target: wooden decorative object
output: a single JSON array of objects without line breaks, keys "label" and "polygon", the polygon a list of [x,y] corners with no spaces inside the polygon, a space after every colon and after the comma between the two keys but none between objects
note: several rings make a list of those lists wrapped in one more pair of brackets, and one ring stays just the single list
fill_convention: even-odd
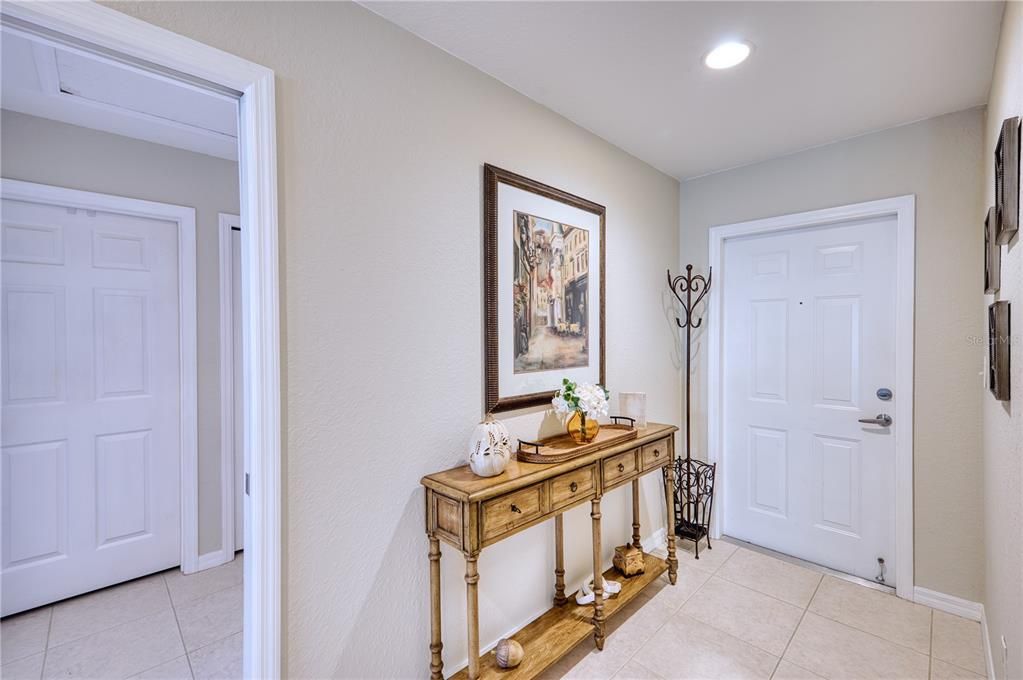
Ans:
[{"label": "wooden decorative object", "polygon": [[567,433],[554,436],[535,442],[519,441],[519,448],[516,455],[519,461],[533,463],[559,463],[636,438],[639,432],[632,425],[604,424],[593,441],[580,445]]},{"label": "wooden decorative object", "polygon": [[[605,207],[567,192],[486,163],[483,170],[484,206],[483,242],[485,411],[492,412],[549,404],[569,367],[581,381],[605,385]],[[561,351],[533,352],[534,344],[572,345],[579,353],[574,359],[564,359]],[[556,357],[537,360],[535,356]]]},{"label": "wooden decorative object", "polygon": [[614,567],[626,577],[631,577],[644,572],[644,559],[642,550],[630,544],[625,545],[616,547],[613,559]]},{"label": "wooden decorative object", "polygon": [[984,293],[993,294],[999,292],[1000,284],[1001,249],[997,241],[997,228],[996,207],[990,207],[984,225]]},{"label": "wooden decorative object", "polygon": [[1007,401],[1011,399],[1010,370],[1010,303],[1006,301],[997,301],[989,306],[989,365],[988,369],[989,387],[996,400]]},{"label": "wooden decorative object", "polygon": [[516,641],[505,638],[503,638],[498,643],[495,649],[496,661],[498,667],[506,669],[513,668],[520,664],[524,656],[524,652],[522,646]]},{"label": "wooden decorative object", "polygon": [[997,244],[1007,245],[1017,232],[1019,227],[1020,169],[1020,116],[1004,119],[995,151],[995,203],[997,227]]}]

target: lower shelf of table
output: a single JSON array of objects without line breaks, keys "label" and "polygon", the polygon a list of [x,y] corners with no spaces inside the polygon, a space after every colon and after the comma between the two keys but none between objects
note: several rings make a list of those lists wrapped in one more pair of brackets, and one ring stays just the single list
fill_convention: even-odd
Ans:
[{"label": "lower shelf of table", "polygon": [[[524,659],[517,668],[503,669],[497,666],[495,653],[491,651],[480,656],[480,678],[499,678],[506,680],[530,680],[567,654],[572,648],[593,635],[593,605],[576,605],[573,593],[566,605],[555,606],[509,637],[520,643],[524,650]],[[617,596],[604,600],[604,613],[609,618],[620,610],[667,569],[667,562],[649,553],[644,553],[645,573],[624,579],[613,567],[604,573],[604,579],[619,581],[623,586]],[[453,676],[451,680],[462,680],[468,676],[466,667]]]}]

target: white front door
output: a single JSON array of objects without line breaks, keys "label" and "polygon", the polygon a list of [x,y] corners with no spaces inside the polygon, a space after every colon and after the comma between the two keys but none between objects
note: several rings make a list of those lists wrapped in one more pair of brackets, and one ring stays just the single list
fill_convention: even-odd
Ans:
[{"label": "white front door", "polygon": [[[896,217],[888,217],[732,239],[725,242],[723,275],[715,277],[723,287],[723,428],[725,457],[724,530],[728,535],[867,579],[878,576],[878,557],[885,561],[886,583],[895,585],[895,446],[893,432],[899,425],[897,406],[900,395],[884,401],[878,391],[895,386],[895,313]],[[890,427],[857,422],[885,412],[895,421]]]},{"label": "white front door", "polygon": [[180,564],[180,394],[178,242],[176,223],[117,214],[4,199],[2,203],[2,493],[2,614],[10,614]]}]

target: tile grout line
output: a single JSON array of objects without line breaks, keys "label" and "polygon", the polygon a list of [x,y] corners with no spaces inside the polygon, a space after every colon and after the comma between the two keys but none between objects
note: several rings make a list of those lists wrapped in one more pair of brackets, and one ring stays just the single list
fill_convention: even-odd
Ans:
[{"label": "tile grout line", "polygon": [[[933,646],[929,638],[929,650],[926,654],[908,645],[878,635],[871,631],[863,629],[849,623],[840,620],[819,611],[810,612],[814,615],[840,625],[851,630],[866,634],[881,640],[915,653],[928,656],[932,656]],[[814,593],[814,597],[821,584],[823,584],[823,580],[830,575],[824,574]],[[930,619],[933,619],[934,609],[925,605],[917,605],[925,607],[930,611]],[[874,590],[863,585],[845,581],[863,588],[869,591]],[[900,598],[895,599],[912,604],[917,604]],[[813,596],[807,605],[806,610],[809,611],[808,607],[812,604]],[[930,624],[929,630],[933,630],[933,624]],[[838,580],[844,580],[836,577],[832,576]],[[888,597],[896,597],[893,594]]]},{"label": "tile grout line", "polygon": [[47,635],[44,648],[43,657],[43,662],[40,669],[40,680],[42,680],[45,673],[46,662],[49,649],[49,644],[52,631],[52,626],[55,607],[51,605],[49,614],[47,630]]},{"label": "tile grout line", "polygon": [[826,615],[816,611],[811,613],[818,617],[839,625],[843,627],[856,632],[865,634],[869,636],[913,653],[925,656],[931,656],[911,647],[857,627]]},{"label": "tile grout line", "polygon": [[[113,630],[122,626],[162,613],[163,610],[154,611],[96,630],[84,635],[66,640],[52,647],[55,649],[84,640],[95,635]],[[125,585],[146,578],[156,575],[162,576],[162,571],[141,578],[107,587],[102,589],[56,602],[51,607],[51,630],[52,628],[52,619],[56,608],[63,603],[101,591],[114,590],[119,586]],[[47,643],[47,653],[50,648],[49,643],[50,633],[48,630]]]},{"label": "tile grout line", "polygon": [[934,626],[933,622],[934,616],[933,609],[931,609],[929,617],[928,653],[928,679],[932,678],[933,668],[933,632]]},{"label": "tile grout line", "polygon": [[[824,579],[830,576],[839,580],[844,580],[826,573],[820,572],[788,562],[781,560],[770,555],[765,555],[756,551],[750,551],[771,559],[775,559],[780,562],[796,567],[804,569],[813,573],[819,574],[821,578],[819,579],[814,591],[806,606],[802,608],[804,610],[800,620],[789,639],[789,645],[794,636],[795,632],[801,624],[807,612],[809,612],[809,607],[824,581]],[[863,630],[857,627],[818,612],[811,612],[815,615],[854,631],[867,634],[875,638],[889,643],[918,654],[923,654],[915,649],[906,645],[893,641],[875,634],[870,631]],[[712,578],[717,577],[729,583],[766,596],[791,606],[796,606],[791,603],[766,593],[754,589],[737,582],[731,580],[723,576],[720,576],[718,573],[724,566],[738,551],[744,547],[733,543],[730,545],[735,545],[736,549],[726,560],[713,571],[710,571],[711,575],[707,582]],[[880,592],[884,593],[881,591],[877,591],[864,585],[849,581],[845,581],[869,591]],[[930,653],[927,655],[930,660],[933,650],[933,641],[930,644]],[[931,607],[927,607],[931,615],[930,617],[933,621],[933,614],[935,610]],[[686,603],[695,596],[699,589],[686,599]],[[786,648],[783,652],[782,657],[779,657],[779,664],[789,646],[787,643]],[[711,624],[707,624],[719,631],[731,635],[725,631],[721,631]],[[762,649],[749,643],[745,643],[757,649]],[[933,632],[933,622],[931,625],[931,629]],[[896,597],[893,595],[888,595],[891,597]],[[738,639],[742,641],[740,638],[735,638]],[[705,583],[702,585],[706,585],[706,581]],[[926,606],[925,604],[920,606]],[[733,634],[732,637],[736,637]],[[760,651],[766,651],[765,649]],[[968,670],[967,668],[962,670]],[[680,607],[679,611],[681,611]]]},{"label": "tile grout line", "polygon": [[[682,609],[710,580],[721,566],[731,558],[731,554],[722,564],[710,572],[707,579],[674,610],[664,623],[657,627],[643,643],[633,652],[616,672],[616,674],[630,662],[633,661],[642,665],[635,657],[646,645],[652,639],[674,618],[681,613]],[[672,585],[668,584],[672,587],[677,587],[677,585]]]},{"label": "tile grout line", "polygon": [[174,601],[169,589],[165,576],[162,576],[166,592],[170,601],[171,608],[179,634],[179,638],[181,642],[187,665],[188,665],[190,674],[194,680],[195,676],[188,650],[184,640]]},{"label": "tile grout line", "polygon": [[803,622],[811,604],[816,596],[824,579],[823,574],[817,584],[811,597],[804,608],[800,618],[789,637],[789,638],[771,673],[772,679],[784,658],[796,633]]}]

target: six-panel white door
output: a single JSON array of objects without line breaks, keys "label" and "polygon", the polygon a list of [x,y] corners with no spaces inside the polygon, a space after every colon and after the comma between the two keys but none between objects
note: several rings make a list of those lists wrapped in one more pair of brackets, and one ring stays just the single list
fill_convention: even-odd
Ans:
[{"label": "six-panel white door", "polygon": [[6,615],[180,564],[180,377],[177,225],[172,222],[5,199],[2,204],[2,421],[2,613]]},{"label": "six-panel white door", "polygon": [[[895,377],[895,218],[885,218],[728,240],[725,246],[725,273],[717,278],[723,287],[724,387],[724,532],[737,538],[871,580],[878,574],[878,557],[885,559],[887,584],[894,585],[895,459],[894,428],[898,428],[897,395],[888,402],[877,397],[879,388],[891,388]],[[890,428],[857,422],[885,412],[895,420]]]}]

